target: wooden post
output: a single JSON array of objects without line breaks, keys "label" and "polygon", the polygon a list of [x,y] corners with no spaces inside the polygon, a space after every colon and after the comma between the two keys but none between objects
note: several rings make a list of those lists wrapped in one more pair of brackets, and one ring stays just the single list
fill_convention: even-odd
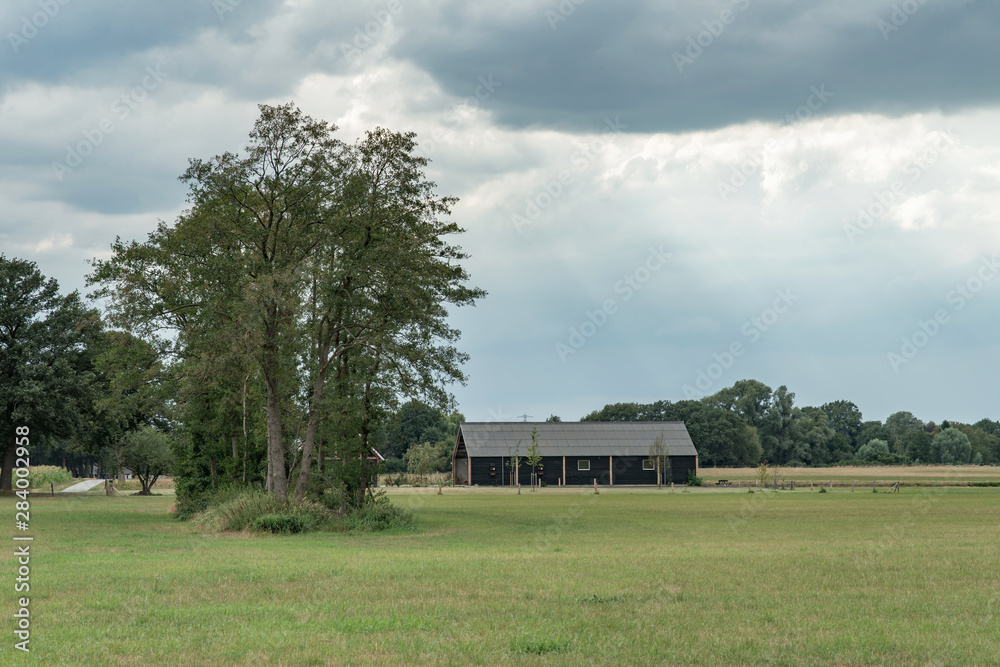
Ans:
[{"label": "wooden post", "polygon": [[595,495],[599,493],[598,488],[597,490],[596,478],[593,479],[594,485],[594,493]]},{"label": "wooden post", "polygon": [[51,497],[54,497],[54,483],[50,483],[50,493]]},{"label": "wooden post", "polygon": [[854,480],[852,480],[851,485],[851,491],[853,494],[854,490]]},{"label": "wooden post", "polygon": [[470,487],[472,486],[471,465],[471,456],[467,456],[467,466],[468,476],[467,483]]},{"label": "wooden post", "polygon": [[613,456],[609,456],[609,486],[613,486]]},{"label": "wooden post", "polygon": [[566,478],[566,458],[564,455],[562,458],[562,468],[563,470],[562,475],[562,479],[565,480]]},{"label": "wooden post", "polygon": [[813,482],[814,481],[810,480],[810,490],[814,490]]},{"label": "wooden post", "polygon": [[439,481],[439,486],[438,490],[437,495],[443,495],[442,490],[442,486],[440,482]]},{"label": "wooden post", "polygon": [[670,489],[671,487],[671,493],[674,493],[674,484],[671,480]]},{"label": "wooden post", "polygon": [[794,491],[794,480],[795,479],[791,480],[791,490]]}]

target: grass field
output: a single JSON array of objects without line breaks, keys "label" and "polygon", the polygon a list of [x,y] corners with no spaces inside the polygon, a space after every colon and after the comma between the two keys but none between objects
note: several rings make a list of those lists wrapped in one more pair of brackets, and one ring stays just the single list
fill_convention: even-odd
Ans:
[{"label": "grass field", "polygon": [[[598,495],[566,489],[516,495],[507,490],[393,490],[394,501],[416,508],[418,531],[375,535],[319,534],[292,536],[201,535],[167,515],[173,497],[33,497],[32,502],[32,653],[26,657],[12,649],[11,617],[0,659],[3,664],[221,665],[600,664],[1000,664],[1000,488],[905,489],[900,494],[787,492],[607,490]],[[5,609],[14,609],[12,546],[1,554]],[[0,499],[12,526],[14,498]]]},{"label": "grass field", "polygon": [[[781,478],[786,481],[794,480],[797,485],[833,481],[837,484],[850,483],[852,479],[860,483],[866,482],[870,485],[872,481],[888,484],[898,481],[902,483],[931,483],[947,485],[965,485],[969,482],[1000,482],[1000,467],[990,466],[931,466],[915,465],[911,466],[848,466],[819,468],[779,467]],[[699,473],[707,483],[713,483],[720,479],[745,482],[756,479],[756,468],[700,468]]]}]

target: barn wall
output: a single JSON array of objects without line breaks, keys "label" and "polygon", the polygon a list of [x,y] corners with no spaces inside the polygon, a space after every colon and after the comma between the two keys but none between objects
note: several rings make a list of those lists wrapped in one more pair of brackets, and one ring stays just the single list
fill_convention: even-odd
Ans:
[{"label": "barn wall", "polygon": [[671,475],[672,481],[676,484],[687,484],[688,470],[696,471],[696,456],[670,456],[671,466]]},{"label": "barn wall", "polygon": [[474,485],[485,486],[504,486],[508,484],[508,478],[504,476],[506,469],[503,464],[503,457],[473,457],[472,462],[472,477]]},{"label": "barn wall", "polygon": [[618,457],[614,457],[613,480],[614,485],[656,485],[656,470],[643,470],[642,466],[642,462],[649,458],[645,456],[624,456]]},{"label": "barn wall", "polygon": [[[566,479],[564,483],[568,485],[592,485],[596,477],[598,485],[608,485],[611,479],[608,455],[566,456]],[[510,486],[509,469],[506,465],[508,457],[472,457],[472,485],[484,486]],[[614,459],[613,485],[656,485],[656,470],[642,470],[642,461],[648,457],[641,456],[626,457],[617,455]],[[540,478],[548,486],[556,486],[563,473],[562,456],[542,457]],[[688,470],[696,470],[695,456],[673,456],[671,460],[671,480],[676,484],[686,484]],[[455,460],[455,471],[459,484],[464,484],[467,467],[467,459],[463,457]],[[520,485],[529,487],[531,470],[522,458],[519,473]],[[591,471],[577,471],[577,462],[582,459],[591,460]]]}]

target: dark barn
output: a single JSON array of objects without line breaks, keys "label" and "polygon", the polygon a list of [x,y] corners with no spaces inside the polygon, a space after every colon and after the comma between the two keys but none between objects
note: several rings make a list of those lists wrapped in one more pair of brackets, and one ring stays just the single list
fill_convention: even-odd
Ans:
[{"label": "dark barn", "polygon": [[538,448],[542,458],[538,469],[539,479],[547,485],[592,485],[596,479],[597,485],[654,485],[658,482],[655,466],[649,456],[651,444],[662,435],[671,464],[670,477],[665,482],[686,483],[689,469],[697,474],[698,455],[683,422],[467,422],[460,425],[453,457],[453,480],[456,485],[509,486],[518,484],[509,461],[515,453],[521,458],[517,475],[521,485],[530,485],[531,469],[525,459],[531,440],[532,428],[537,429]]}]

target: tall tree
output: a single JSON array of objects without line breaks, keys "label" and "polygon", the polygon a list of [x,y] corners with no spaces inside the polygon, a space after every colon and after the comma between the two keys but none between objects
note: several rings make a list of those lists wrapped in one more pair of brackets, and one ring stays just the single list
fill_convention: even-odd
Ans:
[{"label": "tall tree", "polygon": [[829,427],[837,434],[844,436],[852,451],[856,449],[858,437],[861,431],[862,419],[862,413],[856,404],[847,400],[838,400],[821,405],[821,409],[827,414]]},{"label": "tall tree", "polygon": [[0,490],[10,490],[15,450],[15,427],[28,425],[32,437],[53,436],[69,436],[79,431],[82,416],[90,411],[98,387],[93,369],[93,346],[102,327],[97,312],[84,306],[76,292],[60,296],[57,280],[44,278],[33,262],[0,255],[0,429],[4,444],[4,453],[0,475]]},{"label": "tall tree", "polygon": [[731,411],[739,416],[749,425],[755,428],[763,426],[772,396],[772,389],[760,381],[749,379],[745,379],[736,382],[732,387],[721,390],[715,394],[702,399],[706,403]]}]

